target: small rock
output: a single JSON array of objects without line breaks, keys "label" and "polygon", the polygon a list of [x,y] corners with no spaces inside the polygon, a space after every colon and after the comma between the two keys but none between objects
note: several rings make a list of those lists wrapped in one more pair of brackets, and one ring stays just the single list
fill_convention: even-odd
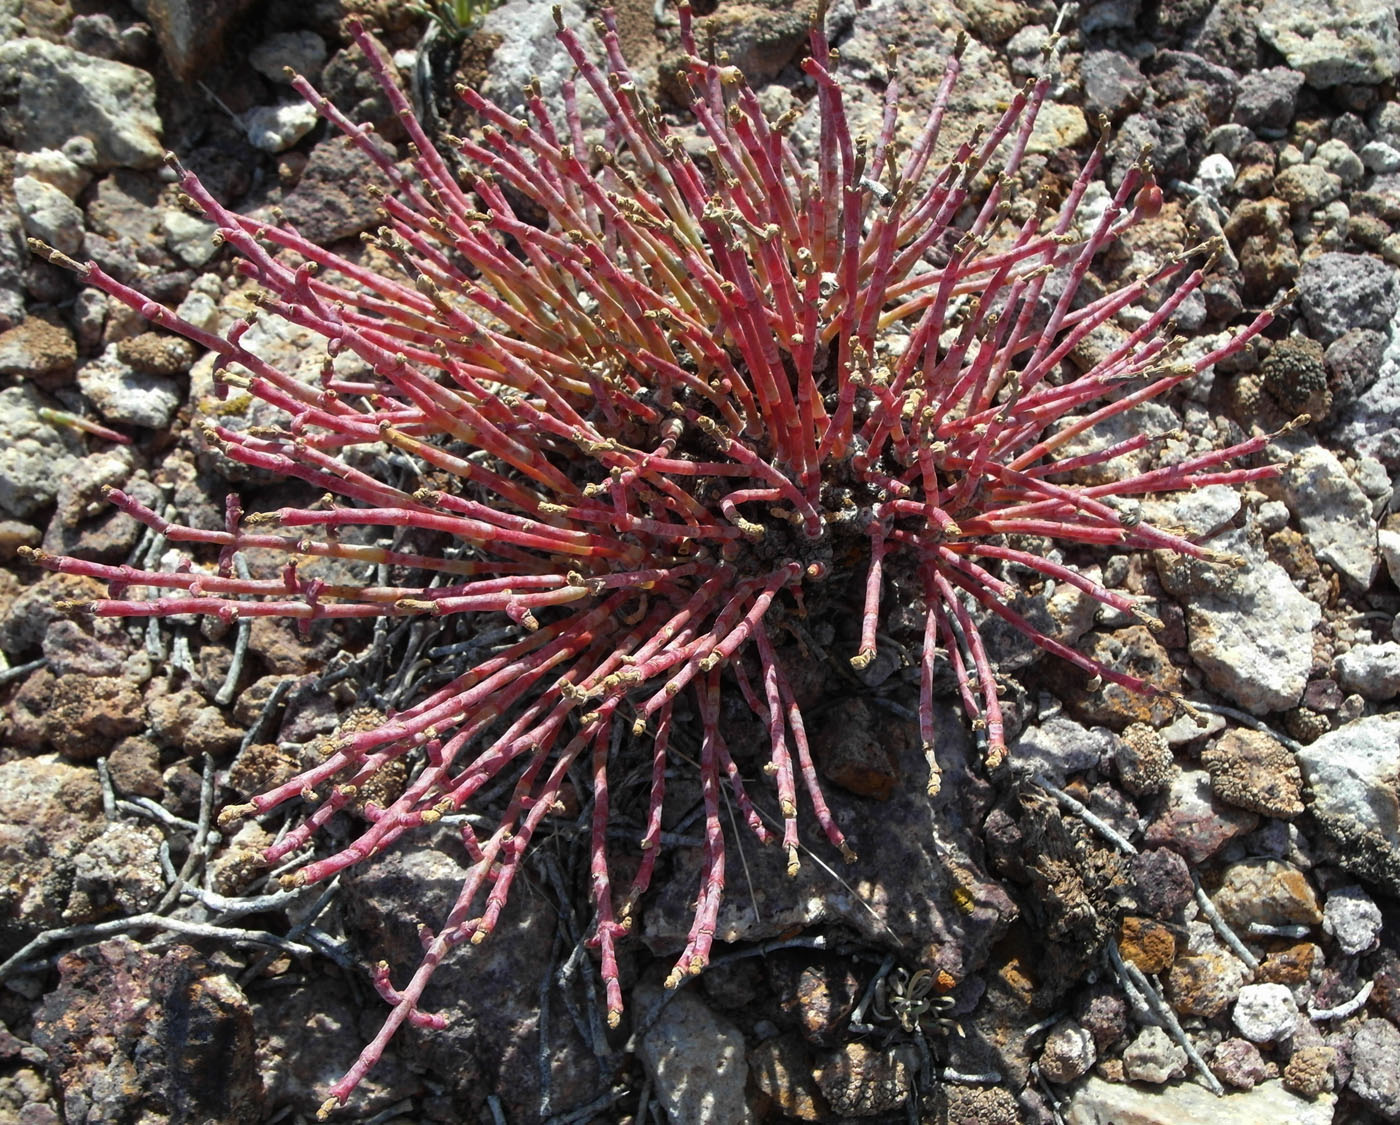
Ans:
[{"label": "small rock", "polygon": [[1152,727],[1144,723],[1132,723],[1121,733],[1121,743],[1114,757],[1120,780],[1128,791],[1137,797],[1160,791],[1170,783],[1176,771],[1173,754],[1165,739]]},{"label": "small rock", "polygon": [[31,176],[20,176],[15,179],[13,187],[15,200],[23,229],[27,236],[40,240],[70,256],[81,253],[83,242],[83,213],[73,201],[59,189]]},{"label": "small rock", "polygon": [[1160,1027],[1150,1026],[1142,1030],[1122,1054],[1125,1075],[1133,1081],[1159,1085],[1186,1074],[1188,1060],[1185,1050],[1178,1044]]},{"label": "small rock", "polygon": [[1346,84],[1374,85],[1387,81],[1400,70],[1400,40],[1394,8],[1376,0],[1271,0],[1260,9],[1256,18],[1259,36],[1283,55],[1289,66],[1304,73],[1308,84],[1318,89]]},{"label": "small rock", "polygon": [[898,1052],[880,1049],[857,1040],[819,1055],[814,1073],[815,1081],[830,1107],[838,1114],[860,1117],[871,1116],[897,1109],[907,1102],[911,1084],[910,1066]]},{"label": "small rock", "polygon": [[1288,463],[1282,476],[1286,500],[1303,530],[1316,557],[1332,565],[1353,589],[1367,590],[1374,580],[1379,565],[1375,525],[1370,502],[1333,453],[1319,446],[1311,446]]},{"label": "small rock", "polygon": [[147,72],[118,62],[103,60],[40,38],[19,38],[0,44],[0,86],[13,93],[17,103],[8,122],[18,148],[31,151],[46,148],[61,149],[75,134],[92,140],[94,165],[102,169],[114,167],[151,168],[160,163],[163,149],[160,139],[161,122],[155,107],[155,83]]},{"label": "small rock", "polygon": [[1242,987],[1236,1001],[1232,1017],[1234,1025],[1245,1039],[1255,1043],[1272,1042],[1289,1037],[1297,1027],[1298,1011],[1290,989],[1280,984],[1253,984]]},{"label": "small rock", "polygon": [[290,102],[271,106],[258,106],[240,115],[239,119],[251,144],[261,151],[273,153],[283,152],[296,144],[314,128],[319,118],[315,108],[304,102]]},{"label": "small rock", "polygon": [[748,1066],[758,1088],[777,1105],[783,1114],[805,1121],[821,1121],[826,1115],[826,1108],[814,1077],[810,1050],[798,1035],[790,1033],[767,1040],[751,1050],[748,1055]]},{"label": "small rock", "polygon": [[1400,775],[1400,716],[1378,715],[1350,721],[1338,729],[1322,735],[1298,753],[1298,762],[1311,793],[1310,809],[1326,837],[1335,845],[1336,862],[1359,877],[1381,883],[1393,894],[1400,894],[1400,800],[1397,796],[1394,779]]},{"label": "small rock", "polygon": [[1074,1020],[1061,1020],[1048,1034],[1039,1059],[1040,1071],[1044,1078],[1053,1083],[1063,1084],[1073,1082],[1087,1072],[1097,1059],[1094,1037],[1081,1025]]},{"label": "small rock", "polygon": [[1302,776],[1294,757],[1283,745],[1266,733],[1245,728],[1236,728],[1228,732],[1202,753],[1202,762],[1210,773],[1213,793],[1226,803],[1271,817],[1292,818],[1305,811],[1301,796]]},{"label": "small rock", "polygon": [[1324,1095],[1311,1102],[1286,1091],[1279,1081],[1266,1082],[1248,1091],[1239,1091],[1220,1098],[1194,1082],[1181,1082],[1165,1089],[1142,1089],[1092,1076],[1074,1092],[1065,1107],[1065,1120],[1072,1125],[1181,1125],[1188,1123],[1217,1121],[1237,1125],[1333,1125],[1334,1095]]},{"label": "small rock", "polygon": [[1400,644],[1392,640],[1381,643],[1357,645],[1336,659],[1335,669],[1339,682],[1345,690],[1357,692],[1365,698],[1374,701],[1386,701],[1400,694]]},{"label": "small rock", "polygon": [[1012,760],[1033,772],[1042,772],[1053,784],[1063,785],[1067,776],[1096,766],[1100,758],[1112,754],[1118,742],[1111,732],[1101,727],[1085,727],[1061,712],[1048,717],[1038,726],[1027,727],[1019,738],[1008,750]]},{"label": "small rock", "polygon": [[[742,1034],[731,1024],[714,1013],[693,992],[683,990],[674,994],[642,1036],[638,1054],[655,1084],[656,1093],[671,1120],[682,1121],[716,1120],[745,1125],[753,1120],[744,1095],[748,1069]],[[660,992],[653,991],[651,996],[633,1001],[640,1010],[650,1009],[660,1001]]]},{"label": "small rock", "polygon": [[1220,886],[1211,899],[1229,926],[1240,931],[1252,923],[1271,925],[1318,925],[1323,917],[1316,893],[1304,873],[1289,863],[1273,859],[1246,859],[1230,865],[1223,871]]},{"label": "small rock", "polygon": [[1222,1041],[1216,1047],[1210,1059],[1211,1070],[1223,1084],[1248,1091],[1260,1082],[1277,1076],[1277,1067],[1264,1061],[1257,1047],[1246,1039],[1233,1037]]},{"label": "small rock", "polygon": [[1394,268],[1369,255],[1331,252],[1310,259],[1304,266],[1298,278],[1300,307],[1315,335],[1325,346],[1353,328],[1386,329],[1400,302],[1400,293]]},{"label": "small rock", "polygon": [[1145,974],[1154,974],[1162,972],[1171,966],[1176,954],[1176,942],[1169,928],[1158,921],[1129,915],[1120,921],[1118,940],[1122,956],[1133,963]]},{"label": "small rock", "polygon": [[1309,163],[1296,165],[1281,171],[1275,179],[1275,194],[1289,204],[1295,215],[1305,215],[1340,198],[1342,190],[1342,181],[1337,175],[1318,165]]},{"label": "small rock", "polygon": [[1351,885],[1330,891],[1325,901],[1323,925],[1324,931],[1332,936],[1341,952],[1347,956],[1365,953],[1377,946],[1383,923],[1380,909],[1359,885]]},{"label": "small rock", "polygon": [[179,385],[169,378],[146,374],[135,370],[120,358],[117,344],[108,346],[101,356],[83,365],[78,372],[78,383],[84,394],[108,421],[157,429],[166,427],[185,398]]},{"label": "small rock", "polygon": [[72,470],[81,449],[78,439],[68,430],[60,430],[41,418],[38,412],[44,404],[32,386],[17,386],[0,390],[0,509],[21,519],[52,503],[57,493],[60,478]]},{"label": "small rock", "polygon": [[53,149],[43,149],[37,152],[15,154],[15,177],[31,177],[55,187],[70,199],[76,199],[92,178],[90,170],[77,164],[61,151]]},{"label": "small rock", "polygon": [[1248,833],[1257,826],[1258,818],[1252,813],[1222,805],[1212,795],[1209,774],[1202,770],[1180,772],[1173,782],[1163,809],[1147,828],[1145,839],[1149,847],[1168,847],[1179,852],[1192,864],[1199,864],[1218,852],[1230,840]]},{"label": "small rock", "polygon": [[1134,885],[1134,894],[1138,907],[1143,913],[1159,919],[1169,919],[1194,896],[1194,888],[1186,860],[1177,852],[1168,848],[1152,848],[1140,852],[1128,860]]},{"label": "small rock", "polygon": [[1361,180],[1365,171],[1362,161],[1345,142],[1334,137],[1318,146],[1313,161],[1339,177],[1342,183],[1347,186],[1353,186]]},{"label": "small rock", "polygon": [[176,208],[166,208],[160,213],[167,247],[183,264],[193,269],[197,269],[207,264],[218,251],[219,247],[214,238],[217,229],[213,223]]},{"label": "small rock", "polygon": [[1362,163],[1368,171],[1379,174],[1385,174],[1400,170],[1400,150],[1382,140],[1373,140],[1364,145],[1358,154]]},{"label": "small rock", "polygon": [[76,362],[77,350],[73,338],[62,325],[37,316],[29,316],[18,325],[0,334],[0,374],[19,376],[49,388],[69,380]]},{"label": "small rock", "polygon": [[1386,1019],[1369,1017],[1356,1032],[1352,1040],[1352,1073],[1348,1084],[1366,1106],[1389,1121],[1400,1120],[1400,1031]]},{"label": "small rock", "polygon": [[1306,78],[1301,72],[1284,67],[1270,67],[1242,75],[1232,114],[1233,121],[1255,130],[1286,130],[1293,121],[1297,95]]},{"label": "small rock", "polygon": [[285,84],[290,82],[283,69],[287,67],[315,82],[328,56],[328,50],[325,40],[314,32],[305,28],[271,35],[252,49],[249,54],[249,62],[252,67],[275,84]]}]

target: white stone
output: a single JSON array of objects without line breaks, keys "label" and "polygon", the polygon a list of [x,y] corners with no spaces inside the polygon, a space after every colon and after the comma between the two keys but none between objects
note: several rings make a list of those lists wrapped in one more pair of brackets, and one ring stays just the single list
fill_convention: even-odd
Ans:
[{"label": "white stone", "polygon": [[1233,1011],[1233,1021],[1241,1036],[1254,1043],[1272,1042],[1289,1037],[1297,1027],[1298,1009],[1291,992],[1286,985],[1273,983],[1247,985],[1241,989]]}]

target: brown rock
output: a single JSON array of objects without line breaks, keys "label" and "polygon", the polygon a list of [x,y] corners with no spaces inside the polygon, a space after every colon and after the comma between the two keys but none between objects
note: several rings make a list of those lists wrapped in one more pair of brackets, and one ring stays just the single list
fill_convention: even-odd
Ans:
[{"label": "brown rock", "polygon": [[835,1113],[856,1116],[871,1116],[899,1108],[908,1100],[912,1077],[908,1063],[897,1052],[880,1049],[862,1042],[853,1042],[819,1056],[814,1075],[817,1086]]},{"label": "brown rock", "polygon": [[1293,1053],[1282,1074],[1282,1082],[1285,1088],[1303,1097],[1314,1098],[1334,1088],[1332,1072],[1335,1065],[1337,1053],[1334,1048],[1326,1046],[1303,1047]]},{"label": "brown rock", "polygon": [[1266,732],[1242,728],[1228,731],[1202,753],[1202,762],[1210,773],[1213,792],[1222,802],[1268,816],[1289,819],[1303,813],[1301,772],[1292,753]]},{"label": "brown rock", "polygon": [[1167,991],[1170,1002],[1178,1014],[1212,1018],[1222,1013],[1238,994],[1243,980],[1243,966],[1234,958],[1222,953],[1208,952],[1178,957],[1172,965],[1167,980]]},{"label": "brown rock", "polygon": [[29,316],[18,325],[0,334],[0,375],[21,376],[47,389],[71,382],[77,357],[76,345],[71,335],[65,327],[38,316]]},{"label": "brown rock", "polygon": [[105,755],[122,738],[139,730],[145,725],[139,687],[130,680],[117,676],[93,676],[70,672],[54,679],[44,713],[47,740],[58,752],[74,761],[86,761]]},{"label": "brown rock", "polygon": [[1169,968],[1175,958],[1176,948],[1175,938],[1168,927],[1155,920],[1136,916],[1128,916],[1121,919],[1118,938],[1120,951],[1123,957],[1132,962],[1144,973],[1151,974],[1162,972]]},{"label": "brown rock", "polygon": [[152,331],[148,331],[120,340],[117,345],[117,357],[136,371],[150,375],[172,376],[186,373],[196,357],[195,348],[190,342],[180,337]]},{"label": "brown rock", "polygon": [[1301,942],[1280,951],[1269,953],[1264,959],[1256,973],[1256,983],[1277,983],[1292,986],[1301,984],[1310,979],[1314,966],[1321,963],[1320,949],[1311,942]]},{"label": "brown rock", "polygon": [[1256,922],[1268,925],[1319,925],[1323,917],[1315,891],[1305,873],[1289,863],[1271,859],[1251,859],[1232,864],[1223,873],[1220,886],[1211,898],[1228,925],[1237,930]]},{"label": "brown rock", "polygon": [[[1095,686],[1082,672],[1063,662],[1056,662],[1047,672],[1047,677],[1074,717],[1083,723],[1104,725],[1119,731],[1134,723],[1143,723],[1153,727],[1163,726],[1175,718],[1174,706],[1166,696],[1138,694],[1116,684],[1105,683]],[[1084,654],[1111,668],[1139,677],[1168,692],[1181,692],[1182,682],[1180,670],[1171,662],[1168,652],[1145,626],[1135,625],[1108,633],[1096,632],[1086,636],[1078,647]]]},{"label": "brown rock", "polygon": [[814,1078],[812,1061],[809,1050],[799,1036],[790,1033],[764,1041],[748,1053],[749,1073],[761,1092],[774,1102],[783,1115],[805,1121],[821,1121],[827,1119],[830,1112]]}]

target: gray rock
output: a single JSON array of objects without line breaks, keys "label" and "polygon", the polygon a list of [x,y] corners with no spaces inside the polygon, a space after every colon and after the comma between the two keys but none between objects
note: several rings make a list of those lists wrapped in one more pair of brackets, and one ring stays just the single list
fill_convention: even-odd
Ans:
[{"label": "gray rock", "polygon": [[318,119],[317,111],[308,103],[298,101],[269,106],[257,106],[241,115],[239,119],[251,144],[259,150],[272,153],[282,152],[296,144],[314,128]]},{"label": "gray rock", "polygon": [[62,151],[51,149],[43,149],[33,153],[17,153],[15,159],[15,176],[27,176],[45,182],[57,188],[70,199],[75,199],[93,178],[88,168],[77,163]]},{"label": "gray rock", "polygon": [[1353,186],[1361,180],[1366,169],[1362,161],[1343,140],[1334,138],[1320,144],[1312,160],[1339,177],[1344,185]]},{"label": "gray rock", "polygon": [[1305,689],[1312,662],[1312,632],[1321,620],[1321,609],[1295,588],[1285,569],[1265,557],[1244,531],[1230,530],[1212,540],[1212,547],[1239,555],[1243,564],[1213,563],[1157,552],[1154,557],[1164,588],[1186,603],[1189,649],[1212,687],[1256,715],[1296,706]]},{"label": "gray rock", "polygon": [[1378,544],[1392,582],[1400,587],[1400,531],[1383,529],[1378,534]]},{"label": "gray rock", "polygon": [[1309,84],[1318,88],[1347,84],[1374,85],[1388,80],[1400,70],[1400,35],[1393,6],[1383,0],[1272,0],[1259,11],[1257,22],[1259,36],[1285,56],[1289,66],[1304,73]]},{"label": "gray rock", "polygon": [[1360,160],[1367,170],[1379,174],[1391,173],[1400,170],[1400,150],[1382,140],[1373,140],[1364,145],[1359,152]]},{"label": "gray rock", "polygon": [[[753,1119],[744,1094],[748,1073],[744,1037],[737,1027],[714,1013],[693,991],[676,992],[641,1038],[638,1053],[652,1080],[670,1121],[719,1121],[745,1125]],[[649,1015],[662,1001],[662,994],[656,989],[638,989],[634,1003]]]},{"label": "gray rock", "polygon": [[1115,121],[1140,103],[1147,90],[1147,83],[1137,63],[1124,52],[1113,50],[1091,50],[1085,52],[1080,62],[1080,74],[1084,92],[1085,110],[1092,116],[1104,115]]},{"label": "gray rock", "polygon": [[118,62],[99,59],[35,37],[0,43],[0,87],[15,90],[16,101],[8,116],[8,127],[15,137],[16,147],[26,151],[62,147],[73,135],[84,135],[93,142],[97,167],[149,168],[159,163],[163,150],[160,140],[161,123],[155,108],[155,84],[147,72]]},{"label": "gray rock", "polygon": [[1219,1098],[1195,1082],[1182,1082],[1163,1089],[1142,1089],[1092,1076],[1071,1096],[1064,1113],[1068,1125],[1181,1125],[1185,1122],[1228,1122],[1233,1125],[1332,1125],[1335,1095],[1326,1092],[1311,1100],[1290,1094],[1278,1080],[1262,1083],[1251,1090],[1236,1092]]},{"label": "gray rock", "polygon": [[1241,988],[1232,1016],[1234,1025],[1245,1039],[1255,1043],[1272,1042],[1289,1037],[1297,1027],[1298,1009],[1290,990],[1285,985],[1273,983],[1247,985]]},{"label": "gray rock", "polygon": [[[481,92],[510,113],[523,113],[522,88],[533,78],[538,78],[545,103],[558,122],[563,120],[563,83],[574,78],[574,63],[554,39],[556,29],[550,7],[527,0],[509,0],[488,13],[479,25],[482,32],[501,36],[501,43],[492,54]],[[566,0],[560,5],[563,21],[580,36],[590,57],[600,57],[601,51],[587,14],[578,0]],[[579,109],[586,125],[601,122],[601,108],[586,83],[577,82]]]},{"label": "gray rock", "polygon": [[286,66],[314,82],[328,58],[327,44],[322,37],[307,28],[272,34],[252,49],[249,55],[249,62],[252,67],[275,84],[284,85],[289,81],[284,71]]},{"label": "gray rock", "polygon": [[1330,251],[1307,261],[1299,276],[1299,304],[1314,333],[1325,346],[1352,328],[1386,328],[1400,305],[1400,288],[1394,268],[1371,256]]},{"label": "gray rock", "polygon": [[1375,525],[1370,502],[1333,453],[1319,446],[1312,446],[1288,463],[1281,478],[1285,492],[1285,499],[1318,558],[1330,564],[1354,590],[1367,591],[1374,580],[1379,566]]},{"label": "gray rock", "polygon": [[1298,93],[1306,78],[1301,72],[1284,67],[1273,67],[1256,71],[1242,77],[1232,113],[1232,120],[1253,129],[1285,129],[1292,123]]},{"label": "gray rock", "polygon": [[1325,901],[1323,927],[1325,932],[1332,936],[1341,952],[1348,956],[1362,954],[1374,948],[1378,942],[1383,923],[1381,912],[1374,900],[1358,885],[1350,885],[1330,891]]},{"label": "gray rock", "polygon": [[219,247],[214,240],[216,228],[214,224],[180,209],[168,208],[162,212],[161,221],[165,232],[167,248],[184,264],[195,269],[207,264],[218,251]]},{"label": "gray rock", "polygon": [[11,515],[23,518],[53,502],[61,478],[72,470],[81,452],[81,444],[71,430],[55,428],[37,413],[45,405],[31,386],[23,385],[0,390],[0,509]]},{"label": "gray rock", "polygon": [[1026,728],[1019,739],[1009,748],[1009,755],[1016,768],[1024,768],[1033,773],[1042,771],[1053,784],[1062,785],[1069,774],[1089,769],[1097,765],[1101,757],[1113,755],[1119,746],[1118,739],[1107,729],[1100,727],[1087,728],[1061,712],[1051,716],[1039,725]]},{"label": "gray rock", "polygon": [[1353,1069],[1349,1085],[1367,1106],[1388,1121],[1400,1120],[1400,1031],[1386,1019],[1373,1017],[1365,1021],[1353,1036],[1352,1045]]},{"label": "gray rock", "polygon": [[1358,719],[1321,736],[1298,753],[1299,764],[1311,792],[1310,807],[1324,833],[1335,846],[1338,863],[1356,875],[1382,883],[1393,893],[1400,893],[1400,800],[1393,781],[1400,772],[1400,715],[1379,715]]},{"label": "gray rock", "polygon": [[1336,672],[1343,689],[1356,692],[1368,699],[1378,701],[1389,700],[1400,694],[1400,644],[1392,640],[1381,643],[1357,645],[1336,660]]},{"label": "gray rock", "polygon": [[1252,1043],[1237,1037],[1231,1037],[1218,1044],[1210,1058],[1211,1071],[1225,1084],[1239,1089],[1252,1090],[1260,1081],[1277,1074],[1277,1069],[1264,1063],[1258,1048]]},{"label": "gray rock", "polygon": [[27,236],[38,239],[69,255],[80,254],[83,241],[83,214],[74,202],[59,188],[30,176],[19,176],[14,182],[14,194],[23,230]]},{"label": "gray rock", "polygon": [[116,345],[112,344],[98,357],[79,368],[77,378],[79,386],[85,395],[108,421],[159,429],[167,425],[184,398],[179,384],[171,378],[135,371],[117,356]]},{"label": "gray rock", "polygon": [[1124,1072],[1128,1078],[1134,1081],[1158,1085],[1182,1076],[1186,1071],[1188,1060],[1185,1050],[1178,1044],[1160,1027],[1150,1026],[1143,1029],[1124,1051],[1122,1057]]},{"label": "gray rock", "polygon": [[1343,184],[1341,178],[1319,164],[1299,163],[1285,169],[1275,178],[1274,189],[1276,194],[1290,204],[1294,215],[1306,214],[1341,198]]}]

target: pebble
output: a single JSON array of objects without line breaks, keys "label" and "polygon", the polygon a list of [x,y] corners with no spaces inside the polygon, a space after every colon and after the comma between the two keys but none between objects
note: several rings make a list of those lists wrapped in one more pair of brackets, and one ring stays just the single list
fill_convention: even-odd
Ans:
[{"label": "pebble", "polygon": [[1375,578],[1379,565],[1375,525],[1370,502],[1332,451],[1313,445],[1291,460],[1283,471],[1284,497],[1317,558],[1330,564],[1354,590],[1367,590]]},{"label": "pebble", "polygon": [[171,378],[139,372],[120,359],[117,353],[117,344],[112,344],[100,356],[81,366],[77,375],[79,387],[107,421],[156,429],[166,427],[184,400],[180,385]]},{"label": "pebble", "polygon": [[1335,663],[1335,672],[1342,687],[1349,691],[1353,691],[1372,701],[1386,701],[1400,695],[1400,644],[1392,640],[1380,643],[1357,645],[1338,657]]},{"label": "pebble", "polygon": [[1285,67],[1271,67],[1252,72],[1241,77],[1239,89],[1232,112],[1232,121],[1255,130],[1286,130],[1293,120],[1297,95],[1306,78],[1301,72]]},{"label": "pebble", "polygon": [[1323,88],[1346,84],[1375,85],[1386,81],[1400,71],[1400,39],[1393,7],[1384,0],[1271,0],[1258,11],[1256,26],[1260,37],[1283,55],[1289,66],[1303,72],[1310,87]]},{"label": "pebble", "polygon": [[1133,1081],[1159,1085],[1182,1076],[1186,1071],[1188,1060],[1185,1050],[1160,1027],[1150,1026],[1143,1029],[1123,1052],[1122,1059],[1125,1075]]},{"label": "pebble", "polygon": [[71,256],[81,254],[84,232],[82,211],[64,192],[50,183],[28,175],[17,177],[12,184],[17,209],[24,232],[27,236],[38,239]]},{"label": "pebble", "polygon": [[1400,170],[1400,149],[1380,140],[1373,140],[1363,146],[1358,155],[1366,169],[1377,174],[1391,173]]},{"label": "pebble", "polygon": [[1231,864],[1223,871],[1219,887],[1212,896],[1212,901],[1228,925],[1238,931],[1253,923],[1268,925],[1318,925],[1324,917],[1315,892],[1305,873],[1293,865],[1280,860],[1250,858]]},{"label": "pebble", "polygon": [[1334,138],[1322,143],[1314,154],[1313,161],[1338,177],[1344,186],[1353,186],[1361,180],[1365,171],[1365,166],[1359,157],[1345,142]]},{"label": "pebble", "polygon": [[156,110],[154,81],[147,72],[119,62],[100,59],[36,36],[0,43],[0,86],[12,92],[16,104],[8,120],[16,148],[32,151],[44,148],[61,148],[77,134],[92,141],[95,165],[102,169],[114,167],[149,168],[158,165],[162,157],[161,122]]},{"label": "pebble", "polygon": [[1389,1121],[1400,1120],[1400,1031],[1386,1019],[1374,1017],[1366,1020],[1354,1034],[1352,1042],[1352,1073],[1348,1084],[1366,1106]]},{"label": "pebble", "polygon": [[1395,269],[1370,255],[1330,252],[1308,259],[1298,277],[1299,306],[1315,337],[1325,346],[1342,336],[1347,330],[1360,327],[1386,330],[1400,303],[1400,290]]},{"label": "pebble", "polygon": [[[693,992],[683,990],[672,995],[641,1038],[638,1054],[655,1086],[656,1093],[671,1121],[720,1120],[745,1125],[753,1119],[744,1094],[748,1072],[743,1035],[735,1026],[712,1011]],[[654,989],[647,995],[640,987],[633,1001],[638,1010],[647,1011],[658,1007],[662,996]]]},{"label": "pebble", "polygon": [[1147,849],[1130,858],[1129,866],[1134,888],[1134,894],[1138,907],[1144,914],[1161,919],[1169,918],[1194,897],[1194,889],[1186,860],[1176,851],[1163,847]]},{"label": "pebble", "polygon": [[1293,755],[1280,743],[1266,732],[1237,727],[1229,731],[1203,752],[1202,763],[1210,772],[1213,793],[1225,803],[1270,817],[1291,818],[1305,811],[1301,795],[1302,776]]},{"label": "pebble", "polygon": [[1245,1090],[1251,1089],[1258,1083],[1277,1076],[1277,1068],[1263,1059],[1257,1046],[1245,1039],[1232,1037],[1219,1042],[1210,1059],[1210,1068],[1219,1080],[1226,1085]]},{"label": "pebble", "polygon": [[1283,170],[1276,176],[1274,185],[1275,193],[1289,204],[1295,215],[1304,215],[1340,198],[1342,189],[1342,182],[1339,176],[1318,165],[1310,163],[1299,163]]},{"label": "pebble", "polygon": [[275,84],[286,85],[290,81],[283,69],[287,67],[315,82],[328,56],[326,40],[307,28],[270,35],[249,52],[249,64],[257,71]]},{"label": "pebble", "polygon": [[1114,759],[1123,786],[1132,794],[1142,796],[1160,791],[1169,784],[1176,770],[1172,751],[1164,738],[1152,727],[1145,723],[1131,723],[1122,733]]},{"label": "pebble", "polygon": [[1221,1014],[1238,994],[1246,975],[1245,965],[1233,956],[1218,949],[1178,956],[1168,973],[1167,990],[1174,1010],[1180,1015],[1213,1018]]},{"label": "pebble", "polygon": [[1209,774],[1201,769],[1180,772],[1172,782],[1163,809],[1147,828],[1144,841],[1150,847],[1169,847],[1179,852],[1192,864],[1200,864],[1215,854],[1231,840],[1253,830],[1259,821],[1255,814],[1224,805],[1213,797]]},{"label": "pebble", "polygon": [[1393,781],[1400,772],[1400,715],[1378,715],[1357,719],[1319,737],[1296,755],[1305,781],[1311,791],[1310,809],[1326,837],[1335,845],[1337,862],[1357,876],[1379,882],[1393,894],[1400,894],[1400,843],[1396,839],[1395,826],[1400,823],[1400,801]]},{"label": "pebble", "polygon": [[1324,907],[1323,930],[1334,938],[1340,952],[1346,955],[1358,955],[1375,948],[1379,941],[1383,923],[1380,908],[1361,886],[1355,884],[1332,890],[1327,896]]},{"label": "pebble", "polygon": [[1049,1033],[1039,1059],[1040,1072],[1050,1082],[1062,1084],[1072,1082],[1086,1073],[1096,1060],[1097,1054],[1093,1035],[1081,1024],[1073,1020],[1061,1020]]},{"label": "pebble", "polygon": [[1164,1089],[1141,1089],[1091,1076],[1070,1098],[1063,1114],[1068,1125],[1182,1125],[1189,1122],[1227,1122],[1234,1125],[1332,1125],[1335,1096],[1326,1094],[1311,1102],[1287,1091],[1278,1080],[1265,1082],[1252,1089],[1237,1091],[1220,1098],[1194,1082],[1182,1082]]},{"label": "pebble", "polygon": [[262,151],[272,153],[282,152],[294,146],[314,128],[319,118],[315,108],[304,102],[290,102],[271,106],[256,106],[238,117],[251,145]]},{"label": "pebble", "polygon": [[1213,547],[1243,557],[1244,566],[1227,566],[1154,551],[1158,573],[1166,590],[1186,603],[1190,652],[1211,687],[1250,712],[1258,714],[1295,707],[1303,695],[1312,665],[1312,634],[1321,619],[1320,607],[1295,588],[1287,572],[1265,555],[1243,530],[1229,530],[1213,539]]},{"label": "pebble", "polygon": [[24,518],[52,503],[56,497],[61,479],[72,471],[81,449],[80,443],[69,429],[60,430],[41,418],[38,413],[44,404],[33,387],[22,385],[0,390],[0,509],[9,515]]},{"label": "pebble", "polygon": [[1037,726],[1025,728],[1020,738],[1008,749],[1011,759],[1019,768],[1023,767],[1032,773],[1043,772],[1052,783],[1062,786],[1068,775],[1095,767],[1101,758],[1113,755],[1119,741],[1106,727],[1085,727],[1061,712],[1050,716]]},{"label": "pebble", "polygon": [[1271,1042],[1286,1038],[1293,1033],[1298,1021],[1298,1010],[1290,989],[1282,984],[1249,984],[1240,989],[1232,1017],[1234,1025],[1245,1039],[1255,1043]]},{"label": "pebble", "polygon": [[89,168],[76,163],[62,151],[51,149],[44,149],[37,152],[15,154],[15,176],[28,176],[51,185],[59,190],[70,199],[75,199],[93,178]]}]

